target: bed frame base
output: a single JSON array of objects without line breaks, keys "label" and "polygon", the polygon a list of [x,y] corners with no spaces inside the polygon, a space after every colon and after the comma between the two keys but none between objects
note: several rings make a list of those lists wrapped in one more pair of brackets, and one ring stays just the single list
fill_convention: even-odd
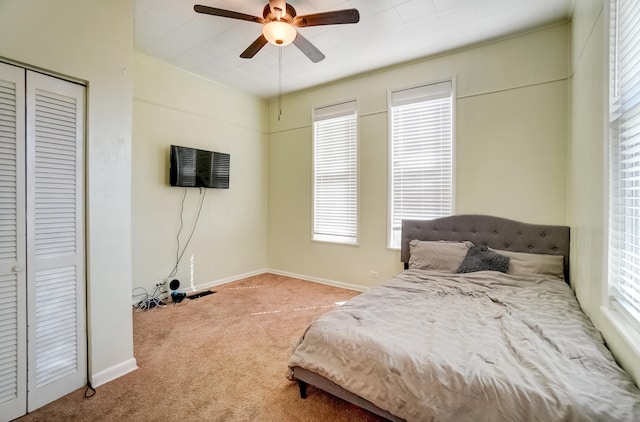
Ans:
[{"label": "bed frame base", "polygon": [[332,395],[346,401],[393,422],[404,422],[404,420],[378,407],[369,401],[346,390],[325,378],[315,373],[300,367],[292,367],[293,375],[298,384],[300,391],[300,395],[303,400],[307,397],[307,385],[311,385]]},{"label": "bed frame base", "polygon": [[300,392],[300,396],[302,399],[306,399],[307,397],[307,383],[303,381],[299,380],[298,379],[298,384]]}]

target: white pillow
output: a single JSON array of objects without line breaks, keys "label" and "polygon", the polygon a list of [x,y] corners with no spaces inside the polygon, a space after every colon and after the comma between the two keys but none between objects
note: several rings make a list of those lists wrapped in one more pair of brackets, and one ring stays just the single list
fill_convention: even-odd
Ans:
[{"label": "white pillow", "polygon": [[414,239],[409,243],[410,250],[409,269],[423,269],[445,271],[452,273],[456,272],[471,247],[475,245],[471,242],[424,241]]}]

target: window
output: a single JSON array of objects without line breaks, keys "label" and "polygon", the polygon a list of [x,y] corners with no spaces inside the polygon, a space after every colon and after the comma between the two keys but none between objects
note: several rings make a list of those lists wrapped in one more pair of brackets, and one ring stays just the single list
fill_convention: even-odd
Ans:
[{"label": "window", "polygon": [[389,248],[400,248],[401,225],[402,219],[433,219],[453,214],[453,140],[452,129],[453,112],[452,108],[453,86],[452,80],[444,82],[391,92],[390,97],[390,189]]},{"label": "window", "polygon": [[313,240],[355,244],[357,240],[357,191],[358,187],[357,166],[357,118],[356,101],[313,109]]},{"label": "window", "polygon": [[612,301],[618,303],[632,315],[636,320],[640,321],[640,2],[636,0],[612,0],[610,19],[610,67],[609,96],[610,100],[609,115],[609,226],[608,269],[609,291]]}]

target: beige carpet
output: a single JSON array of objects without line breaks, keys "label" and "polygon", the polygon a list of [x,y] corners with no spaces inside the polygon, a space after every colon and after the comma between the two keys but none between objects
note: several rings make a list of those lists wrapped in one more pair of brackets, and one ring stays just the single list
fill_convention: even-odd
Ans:
[{"label": "beige carpet", "polygon": [[139,369],[125,376],[99,387],[94,397],[84,398],[84,387],[18,420],[25,421],[333,421],[383,421],[378,417],[310,386],[307,400],[300,399],[297,385],[285,377],[287,361],[292,349],[308,324],[317,316],[331,309],[336,303],[353,297],[356,292],[271,274],[264,274],[213,288],[215,294],[146,312],[135,312],[133,317],[135,355]]}]

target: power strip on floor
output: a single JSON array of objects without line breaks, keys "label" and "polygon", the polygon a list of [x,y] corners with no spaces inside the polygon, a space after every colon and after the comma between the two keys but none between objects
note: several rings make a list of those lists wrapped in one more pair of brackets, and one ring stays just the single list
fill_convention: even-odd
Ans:
[{"label": "power strip on floor", "polygon": [[192,294],[192,295],[187,296],[187,299],[191,299],[191,300],[195,299],[215,293],[215,291],[207,290],[208,291],[204,291]]}]

